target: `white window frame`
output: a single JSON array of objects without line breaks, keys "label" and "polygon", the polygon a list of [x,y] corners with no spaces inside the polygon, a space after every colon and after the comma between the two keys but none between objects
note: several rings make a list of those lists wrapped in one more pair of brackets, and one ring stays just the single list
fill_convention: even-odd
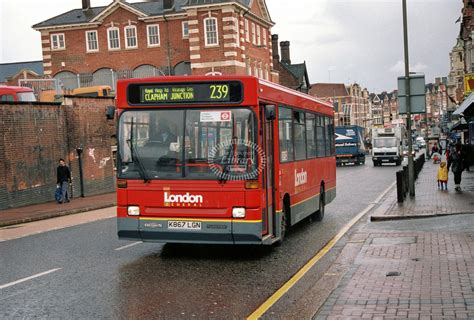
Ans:
[{"label": "white window frame", "polygon": [[255,23],[252,22],[252,42],[255,46],[256,42],[256,27]]},{"label": "white window frame", "polygon": [[[160,27],[159,24],[153,24],[151,25],[147,25],[147,43],[148,47],[159,47],[161,43],[160,31]],[[157,36],[158,42],[159,43],[152,44],[150,41],[150,36],[151,36],[150,32],[150,28],[153,28],[151,27],[156,27],[157,31],[157,34],[153,36]]]},{"label": "white window frame", "polygon": [[[66,49],[65,38],[65,34],[63,33],[53,33],[55,34],[51,34],[51,50],[55,51],[64,50]],[[57,46],[54,46],[54,38],[56,38]],[[62,39],[63,46],[61,46],[60,36]]]},{"label": "white window frame", "polygon": [[[86,51],[89,52],[98,52],[99,50],[99,45],[98,34],[97,30],[87,30],[89,31],[85,31],[86,47]],[[95,34],[96,49],[91,49],[90,47],[89,38],[89,34]]]},{"label": "white window frame", "polygon": [[[204,30],[205,46],[208,47],[214,47],[219,45],[219,41],[218,24],[217,18],[213,17],[208,17],[210,18],[206,18],[203,20],[204,26]],[[208,33],[207,29],[207,25],[206,25],[208,21],[213,21],[215,22],[215,26],[216,42],[214,43],[209,43]]]},{"label": "white window frame", "polygon": [[[117,27],[111,27],[107,29],[107,36],[108,50],[111,51],[119,50],[121,49],[120,36],[120,29]],[[110,32],[112,31],[117,31],[117,36],[118,46],[116,49],[115,47],[113,48],[111,47],[111,43]]]},{"label": "white window frame", "polygon": [[[187,21],[182,21],[182,38],[184,39],[188,39],[189,37],[189,22]],[[187,33],[185,33],[185,30],[187,30]],[[185,26],[186,24],[186,28]]]},{"label": "white window frame", "polygon": [[[124,29],[124,34],[125,48],[128,49],[133,49],[138,48],[138,42],[137,27],[133,25],[129,25],[131,26],[126,26]],[[129,30],[134,30],[134,37],[128,37],[127,31]],[[129,45],[129,39],[132,39],[135,38],[135,45]]]},{"label": "white window frame", "polygon": [[245,38],[247,42],[250,42],[250,36],[249,23],[248,19],[245,19]]},{"label": "white window frame", "polygon": [[261,26],[257,25],[257,46],[260,46],[261,44],[261,32],[260,27]]}]

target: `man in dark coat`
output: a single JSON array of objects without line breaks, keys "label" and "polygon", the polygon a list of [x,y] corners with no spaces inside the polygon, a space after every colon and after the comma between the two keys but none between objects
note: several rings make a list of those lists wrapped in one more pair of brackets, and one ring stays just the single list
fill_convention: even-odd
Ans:
[{"label": "man in dark coat", "polygon": [[61,197],[58,203],[70,202],[68,195],[68,187],[70,182],[71,184],[71,174],[69,169],[66,164],[64,159],[59,159],[59,165],[57,168],[57,187],[61,189]]}]

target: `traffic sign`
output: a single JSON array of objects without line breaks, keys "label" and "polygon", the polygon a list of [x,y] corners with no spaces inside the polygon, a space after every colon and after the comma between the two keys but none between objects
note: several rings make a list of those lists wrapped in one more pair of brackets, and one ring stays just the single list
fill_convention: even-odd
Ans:
[{"label": "traffic sign", "polygon": [[[410,100],[410,108],[412,114],[422,113],[426,113],[425,87],[425,78],[424,74],[414,74],[409,76]],[[407,100],[406,91],[406,85],[405,77],[401,76],[402,77],[398,77],[398,90],[399,110],[399,114],[407,114],[407,108],[406,104]]]}]

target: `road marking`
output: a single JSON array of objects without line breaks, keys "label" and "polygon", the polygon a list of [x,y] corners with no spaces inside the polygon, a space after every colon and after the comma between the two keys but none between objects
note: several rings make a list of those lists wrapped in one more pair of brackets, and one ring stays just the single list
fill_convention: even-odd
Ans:
[{"label": "road marking", "polygon": [[2,289],[13,286],[20,283],[49,274],[57,271],[63,269],[61,268],[57,268],[33,275],[29,277],[18,280],[2,285],[0,285],[0,289]]},{"label": "road marking", "polygon": [[141,241],[137,241],[139,242],[136,242],[126,245],[125,246],[114,249],[115,251],[119,251],[124,249],[132,247],[139,244],[144,243]]},{"label": "road marking", "polygon": [[259,307],[251,314],[246,318],[250,320],[258,319],[267,311],[307,273],[313,266],[331,250],[334,246],[350,229],[354,225],[366,214],[395,186],[396,182],[394,182],[376,199],[375,203],[370,204],[341,229],[339,233],[335,236],[312,258],[294,275]]}]

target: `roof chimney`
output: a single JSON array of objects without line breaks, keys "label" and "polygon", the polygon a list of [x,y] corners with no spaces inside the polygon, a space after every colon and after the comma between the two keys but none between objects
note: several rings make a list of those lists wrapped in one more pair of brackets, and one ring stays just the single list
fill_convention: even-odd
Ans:
[{"label": "roof chimney", "polygon": [[291,64],[290,55],[290,42],[288,41],[282,41],[281,43],[280,41],[281,55],[281,62],[287,64]]},{"label": "roof chimney", "polygon": [[278,34],[272,34],[272,58],[278,61],[279,61],[279,55],[278,38]]},{"label": "roof chimney", "polygon": [[87,10],[91,8],[90,1],[91,0],[82,0],[82,8],[83,10]]}]

